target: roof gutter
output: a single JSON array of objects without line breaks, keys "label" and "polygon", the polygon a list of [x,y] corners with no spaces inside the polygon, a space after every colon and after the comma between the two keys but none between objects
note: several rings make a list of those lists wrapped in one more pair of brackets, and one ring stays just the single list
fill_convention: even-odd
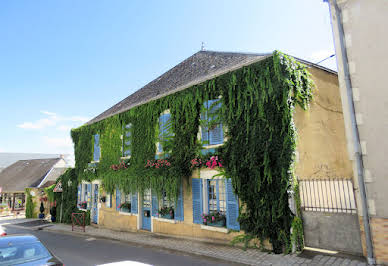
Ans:
[{"label": "roof gutter", "polygon": [[362,154],[361,149],[360,138],[355,115],[355,109],[353,99],[353,94],[348,62],[346,46],[345,45],[345,40],[344,31],[342,23],[342,14],[336,0],[322,0],[329,3],[330,15],[332,12],[330,2],[332,3],[335,9],[335,13],[337,20],[337,27],[339,34],[339,41],[341,52],[342,61],[342,65],[344,73],[345,84],[346,88],[350,119],[351,119],[351,129],[354,142],[354,153],[360,194],[362,207],[363,221],[364,228],[366,241],[367,255],[367,260],[369,265],[376,265],[376,261],[374,255],[371,233],[370,228],[370,221],[367,200],[365,183],[364,182],[364,170]]}]

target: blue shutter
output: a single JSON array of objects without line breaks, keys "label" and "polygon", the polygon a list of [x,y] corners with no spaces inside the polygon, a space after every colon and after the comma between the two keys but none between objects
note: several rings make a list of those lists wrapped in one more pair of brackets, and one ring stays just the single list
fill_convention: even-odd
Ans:
[{"label": "blue shutter", "polygon": [[88,191],[87,196],[87,209],[89,209],[91,204],[91,184],[87,184],[87,193]]},{"label": "blue shutter", "polygon": [[138,213],[138,198],[137,191],[136,193],[132,193],[131,196],[131,213]]},{"label": "blue shutter", "polygon": [[95,134],[94,137],[94,145],[93,160],[95,161],[99,161],[100,157],[100,145],[99,140],[100,142],[100,138],[99,134]]},{"label": "blue shutter", "polygon": [[240,230],[240,226],[238,221],[239,211],[239,206],[237,196],[234,194],[233,190],[232,181],[230,178],[226,179],[225,178],[226,200],[227,200],[226,204],[227,209],[226,214],[227,218],[226,220],[227,224],[227,228],[229,228],[235,230]]},{"label": "blue shutter", "polygon": [[159,118],[159,137],[158,152],[163,152],[163,148],[161,142],[163,138],[164,132],[165,119],[165,115],[161,115]]},{"label": "blue shutter", "polygon": [[[220,124],[215,125],[214,127],[209,130],[209,143],[210,145],[221,144],[223,143],[223,130],[221,122]],[[210,111],[210,113],[214,113],[218,111],[221,107],[221,103],[219,99],[215,100],[210,100],[208,104]],[[209,117],[209,120],[214,120],[215,118],[213,117]]]},{"label": "blue shutter", "polygon": [[198,178],[193,178],[192,181],[192,191],[193,211],[193,222],[198,224],[202,224],[202,216],[201,218],[202,212],[202,204],[203,206],[202,199],[202,179]]},{"label": "blue shutter", "polygon": [[77,203],[79,204],[81,201],[81,188],[82,188],[80,184],[79,184],[77,188]]},{"label": "blue shutter", "polygon": [[152,193],[152,216],[157,217],[157,216],[159,209],[159,204],[157,196],[155,193]]},{"label": "blue shutter", "polygon": [[117,187],[116,189],[116,210],[119,211],[120,211],[120,208],[119,207],[121,203],[121,193],[119,189]]},{"label": "blue shutter", "polygon": [[175,207],[176,205],[175,212],[175,219],[181,221],[185,220],[184,219],[183,204],[184,199],[183,198],[183,187],[181,183],[181,185],[180,190],[177,201]]}]

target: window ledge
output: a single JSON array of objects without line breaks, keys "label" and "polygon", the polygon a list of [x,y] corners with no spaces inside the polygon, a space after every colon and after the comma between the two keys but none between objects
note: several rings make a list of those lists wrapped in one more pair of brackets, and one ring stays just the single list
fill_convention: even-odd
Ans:
[{"label": "window ledge", "polygon": [[86,212],[88,211],[88,209],[78,208],[78,210]]},{"label": "window ledge", "polygon": [[156,217],[152,217],[153,219],[161,222],[165,222],[174,224],[178,223],[178,221],[174,219],[168,219]]},{"label": "window ledge", "polygon": [[135,216],[139,216],[138,215],[137,213],[123,212],[119,211],[119,215]]},{"label": "window ledge", "polygon": [[228,233],[229,230],[227,228],[223,227],[219,227],[211,226],[201,225],[201,229],[206,230],[218,232],[224,233]]},{"label": "window ledge", "polygon": [[131,157],[131,155],[128,156],[120,157],[121,161],[122,160],[130,159]]},{"label": "window ledge", "polygon": [[220,144],[215,144],[207,145],[205,146],[204,144],[203,149],[208,149],[217,148],[223,146],[225,141],[224,142]]}]

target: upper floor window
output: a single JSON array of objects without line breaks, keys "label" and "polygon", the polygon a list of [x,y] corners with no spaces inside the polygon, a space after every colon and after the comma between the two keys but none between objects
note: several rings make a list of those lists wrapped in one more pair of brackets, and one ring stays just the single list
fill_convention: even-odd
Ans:
[{"label": "upper floor window", "polygon": [[216,99],[214,100],[209,100],[204,103],[204,110],[201,114],[201,139],[204,146],[222,144],[224,140],[223,128],[222,124],[219,120],[219,113],[221,106],[221,99]]},{"label": "upper floor window", "polygon": [[98,162],[100,159],[101,152],[100,147],[100,135],[98,134],[96,134],[92,137],[94,137],[94,141],[93,154],[93,161]]},{"label": "upper floor window", "polygon": [[168,141],[171,140],[172,135],[173,137],[171,118],[171,114],[167,111],[163,113],[162,113],[159,118],[159,137],[158,135],[159,140],[157,146],[157,153],[167,153],[169,152]]},{"label": "upper floor window", "polygon": [[123,134],[122,149],[123,153],[122,155],[123,157],[127,157],[131,156],[131,149],[132,131],[132,124],[128,123],[130,124],[126,124],[123,129]]}]

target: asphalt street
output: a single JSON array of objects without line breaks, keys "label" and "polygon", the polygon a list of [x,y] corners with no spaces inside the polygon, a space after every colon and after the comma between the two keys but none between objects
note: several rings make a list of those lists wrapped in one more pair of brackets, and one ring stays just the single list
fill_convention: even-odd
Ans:
[{"label": "asphalt street", "polygon": [[9,226],[3,226],[8,234],[31,234],[37,237],[59,258],[68,266],[78,266],[97,265],[107,263],[123,261],[134,261],[152,265],[211,265],[236,265],[227,262],[206,257],[201,257],[178,252],[169,250],[162,249],[106,239],[93,238],[88,236],[79,236],[36,230],[21,229]]}]

